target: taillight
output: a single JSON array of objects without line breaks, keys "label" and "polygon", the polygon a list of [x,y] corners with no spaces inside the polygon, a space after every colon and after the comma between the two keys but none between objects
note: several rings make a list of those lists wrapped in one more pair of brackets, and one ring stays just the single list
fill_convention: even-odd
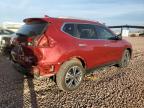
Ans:
[{"label": "taillight", "polygon": [[41,47],[54,47],[55,43],[55,42],[49,35],[48,37],[46,36],[44,34],[38,43],[38,46]]},{"label": "taillight", "polygon": [[34,46],[34,39],[30,37],[28,38],[27,39],[27,45],[30,46]]},{"label": "taillight", "polygon": [[55,42],[54,39],[49,36],[48,38],[49,42],[49,47],[54,47],[55,46]]},{"label": "taillight", "polygon": [[49,42],[47,37],[45,36],[43,36],[40,40],[38,44],[39,47],[48,47],[49,46]]}]

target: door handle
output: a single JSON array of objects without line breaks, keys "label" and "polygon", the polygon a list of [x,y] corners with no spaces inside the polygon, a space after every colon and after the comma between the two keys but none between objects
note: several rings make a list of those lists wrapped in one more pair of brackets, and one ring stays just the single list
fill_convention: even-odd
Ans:
[{"label": "door handle", "polygon": [[78,44],[79,47],[86,47],[88,45],[84,44]]}]

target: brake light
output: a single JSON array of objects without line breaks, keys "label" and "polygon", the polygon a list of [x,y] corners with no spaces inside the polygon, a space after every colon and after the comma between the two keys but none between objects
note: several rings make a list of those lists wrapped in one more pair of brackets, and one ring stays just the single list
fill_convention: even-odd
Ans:
[{"label": "brake light", "polygon": [[33,46],[34,45],[34,41],[33,38],[29,37],[28,39],[27,37],[27,45],[29,46]]},{"label": "brake light", "polygon": [[34,39],[30,37],[26,40],[29,42],[32,42],[33,40]]},{"label": "brake light", "polygon": [[49,47],[54,47],[55,46],[55,42],[53,38],[49,37],[48,36],[49,42]]},{"label": "brake light", "polygon": [[55,42],[50,36],[48,37],[44,35],[43,35],[38,44],[39,47],[54,47],[55,43]]},{"label": "brake light", "polygon": [[48,47],[49,46],[49,42],[47,37],[45,36],[43,36],[40,40],[38,46],[41,47]]}]

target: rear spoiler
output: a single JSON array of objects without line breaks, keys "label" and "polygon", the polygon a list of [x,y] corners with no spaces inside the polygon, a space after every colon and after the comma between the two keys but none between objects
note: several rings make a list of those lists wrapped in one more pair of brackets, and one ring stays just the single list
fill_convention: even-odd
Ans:
[{"label": "rear spoiler", "polygon": [[34,21],[41,21],[48,22],[49,18],[50,17],[45,17],[47,18],[27,18],[23,20],[24,23],[28,23]]}]

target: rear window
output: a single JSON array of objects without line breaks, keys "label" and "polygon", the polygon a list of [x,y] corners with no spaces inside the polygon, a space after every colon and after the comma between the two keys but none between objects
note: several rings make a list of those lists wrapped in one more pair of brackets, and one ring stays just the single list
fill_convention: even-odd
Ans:
[{"label": "rear window", "polygon": [[48,23],[46,22],[38,21],[34,21],[36,22],[31,22],[27,23],[20,28],[17,32],[18,35],[21,35],[28,36],[28,37],[41,35],[43,32]]}]

